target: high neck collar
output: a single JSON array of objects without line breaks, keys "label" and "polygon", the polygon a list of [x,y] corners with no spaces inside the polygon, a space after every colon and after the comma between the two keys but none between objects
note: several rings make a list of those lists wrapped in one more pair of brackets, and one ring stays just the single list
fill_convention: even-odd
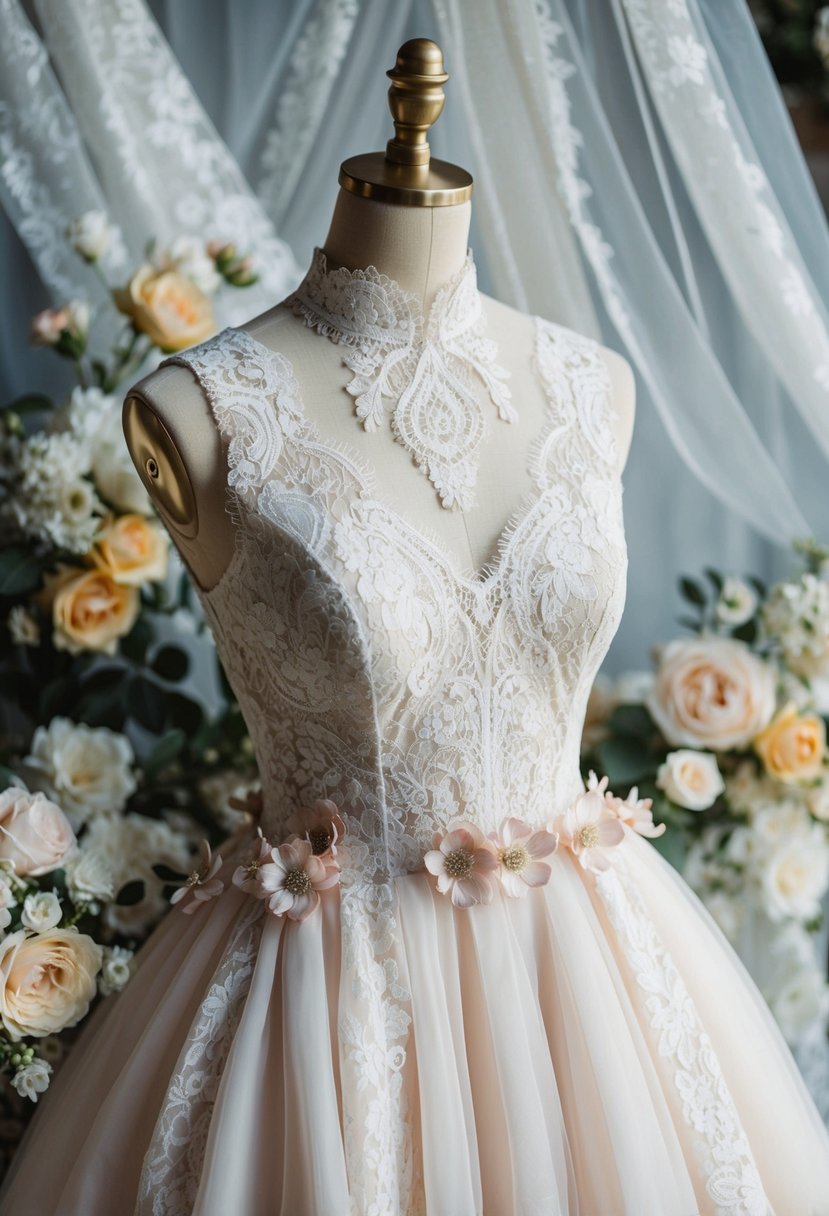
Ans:
[{"label": "high neck collar", "polygon": [[402,289],[399,283],[372,267],[352,270],[344,267],[329,270],[324,252],[316,247],[309,270],[299,287],[286,301],[308,326],[344,346],[343,362],[355,374],[347,389],[356,399],[356,411],[366,430],[377,429],[389,411],[394,437],[406,447],[417,464],[435,485],[443,506],[467,509],[473,505],[478,451],[485,432],[485,415],[475,396],[473,377],[482,381],[502,421],[516,420],[506,380],[509,374],[496,364],[497,347],[486,335],[484,313],[471,249],[459,271],[441,288],[425,313],[417,296]]}]

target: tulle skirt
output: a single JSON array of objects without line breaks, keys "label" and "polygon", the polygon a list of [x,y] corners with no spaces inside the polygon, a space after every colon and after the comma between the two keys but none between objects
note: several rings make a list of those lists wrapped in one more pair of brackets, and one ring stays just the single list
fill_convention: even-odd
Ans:
[{"label": "tulle skirt", "polygon": [[140,967],[124,992],[97,1009],[43,1100],[0,1197],[3,1216],[333,1216],[425,1213],[442,1216],[829,1216],[829,1137],[781,1035],[744,966],[696,896],[648,841],[630,832],[614,853],[614,869],[598,882],[565,849],[552,856],[553,878],[521,899],[497,893],[492,904],[457,910],[426,873],[407,874],[380,891],[331,888],[305,922],[287,921],[232,886],[191,916],[172,911],[139,953]]}]

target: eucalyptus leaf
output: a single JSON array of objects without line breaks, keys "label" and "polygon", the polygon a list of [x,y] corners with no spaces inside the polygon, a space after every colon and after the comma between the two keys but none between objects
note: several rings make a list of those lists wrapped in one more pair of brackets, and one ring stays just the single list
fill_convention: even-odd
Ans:
[{"label": "eucalyptus leaf", "polygon": [[691,603],[700,606],[704,606],[707,602],[707,596],[702,585],[695,580],[686,576],[682,576],[679,580],[679,587],[681,595]]},{"label": "eucalyptus leaf", "polygon": [[35,589],[41,581],[43,569],[42,561],[31,552],[21,548],[15,547],[0,551],[0,596],[15,597],[23,595]]},{"label": "eucalyptus leaf", "polygon": [[125,884],[118,892],[115,898],[115,903],[120,906],[133,906],[141,902],[144,897],[145,891],[145,885],[144,881],[140,879],[136,879]]},{"label": "eucalyptus leaf", "polygon": [[186,651],[174,645],[163,645],[154,656],[151,663],[152,670],[163,679],[173,682],[180,681],[186,676],[189,669],[190,659]]}]

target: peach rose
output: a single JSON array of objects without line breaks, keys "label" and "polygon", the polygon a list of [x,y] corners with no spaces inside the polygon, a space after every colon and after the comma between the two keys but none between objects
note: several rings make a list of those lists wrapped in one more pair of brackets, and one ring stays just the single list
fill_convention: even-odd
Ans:
[{"label": "peach rose", "polygon": [[72,567],[64,567],[58,574],[47,579],[47,599],[51,599],[55,647],[75,654],[85,650],[114,654],[117,647],[117,640],[131,630],[139,613],[140,599],[138,588],[118,585],[108,573],[96,570],[78,574]]},{"label": "peach rose", "polygon": [[120,585],[139,585],[148,581],[158,581],[166,575],[168,553],[166,537],[159,527],[151,523],[139,514],[126,514],[108,524],[92,551],[92,557],[97,567]]},{"label": "peach rose", "polygon": [[60,866],[74,849],[77,841],[68,819],[61,809],[42,793],[31,794],[24,790],[12,787],[0,794],[0,859],[13,862],[17,875],[34,877],[49,873]]},{"label": "peach rose", "polygon": [[102,965],[104,951],[93,939],[74,928],[65,929],[56,928],[42,934],[30,935],[19,929],[0,942],[0,1021],[12,1040],[16,1041],[25,1036],[42,1037],[75,1025],[84,1017],[96,992],[96,976]]},{"label": "peach rose", "polygon": [[210,298],[189,278],[174,269],[160,270],[147,262],[135,273],[126,288],[114,293],[115,302],[120,311],[131,317],[135,329],[145,334],[161,349],[169,352],[182,350],[210,336],[216,327]]},{"label": "peach rose", "polygon": [[799,714],[795,703],[790,701],[783,707],[766,728],[754,741],[754,747],[769,774],[786,783],[821,775],[823,758],[826,750],[826,729],[822,718],[812,714]]},{"label": "peach rose", "polygon": [[688,640],[678,639],[665,646],[661,652],[654,685],[645,700],[645,704],[670,745],[724,750],[748,745],[767,725],[775,710],[775,676],[772,667],[754,655],[746,645],[738,640],[713,636],[706,636]]}]

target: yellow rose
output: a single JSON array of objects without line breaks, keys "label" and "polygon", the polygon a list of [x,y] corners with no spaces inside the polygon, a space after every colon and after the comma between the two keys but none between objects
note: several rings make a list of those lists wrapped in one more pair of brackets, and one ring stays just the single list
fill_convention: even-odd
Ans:
[{"label": "yellow rose", "polygon": [[181,350],[201,341],[214,333],[216,327],[210,299],[192,280],[175,270],[160,270],[148,263],[142,266],[133,276],[126,288],[114,292],[115,303],[120,311],[130,316],[136,329],[145,334],[161,349],[169,352]]},{"label": "yellow rose", "polygon": [[140,597],[137,588],[119,585],[106,572],[95,570],[78,574],[73,568],[64,567],[57,575],[47,579],[47,598],[51,599],[55,647],[76,654],[84,650],[115,654],[118,640],[132,629],[139,611]]},{"label": "yellow rose", "polygon": [[754,746],[769,774],[782,781],[789,782],[816,777],[821,773],[826,744],[825,724],[821,718],[812,714],[799,715],[795,702],[789,702],[779,712],[768,726],[754,741]]},{"label": "yellow rose", "polygon": [[96,976],[102,965],[103,949],[87,935],[79,933],[76,928],[64,929],[56,928],[33,936],[21,929],[7,936],[0,944],[0,1021],[12,1040],[16,1041],[25,1036],[42,1037],[75,1025],[84,1017],[96,992]]},{"label": "yellow rose", "polygon": [[108,525],[92,551],[92,558],[98,568],[120,585],[139,585],[145,582],[161,580],[166,573],[168,551],[166,537],[159,527],[152,524],[139,514],[129,514],[120,517]]}]

